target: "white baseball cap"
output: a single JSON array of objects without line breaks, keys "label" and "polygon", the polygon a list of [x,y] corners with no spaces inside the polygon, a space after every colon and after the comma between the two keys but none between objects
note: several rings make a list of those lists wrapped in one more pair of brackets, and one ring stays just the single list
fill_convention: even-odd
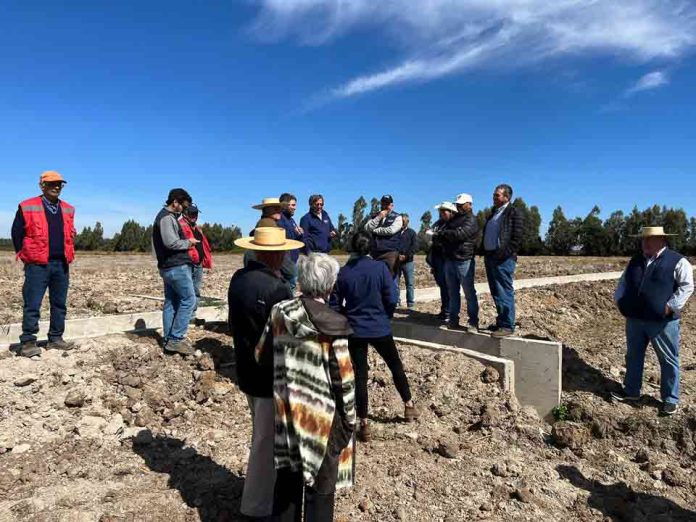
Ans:
[{"label": "white baseball cap", "polygon": [[457,208],[456,207],[453,203],[445,201],[444,201],[434,207],[437,210],[448,210],[452,212],[457,212]]},{"label": "white baseball cap", "polygon": [[473,205],[473,199],[471,195],[466,193],[462,193],[456,196],[455,204],[461,205],[467,203],[472,203]]}]

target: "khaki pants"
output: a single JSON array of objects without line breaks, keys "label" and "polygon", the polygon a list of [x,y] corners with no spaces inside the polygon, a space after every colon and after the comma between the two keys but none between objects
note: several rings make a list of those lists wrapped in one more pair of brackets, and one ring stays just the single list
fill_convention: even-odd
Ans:
[{"label": "khaki pants", "polygon": [[243,491],[240,511],[245,515],[255,517],[264,517],[272,514],[276,472],[274,462],[275,410],[273,398],[260,398],[247,395],[248,402],[252,418],[253,430],[251,448]]}]

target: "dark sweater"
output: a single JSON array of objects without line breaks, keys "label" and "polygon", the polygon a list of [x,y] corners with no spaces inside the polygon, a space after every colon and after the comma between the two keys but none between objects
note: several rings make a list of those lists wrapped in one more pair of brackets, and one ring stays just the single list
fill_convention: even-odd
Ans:
[{"label": "dark sweater", "polygon": [[416,232],[412,228],[407,228],[401,231],[400,236],[400,254],[406,256],[404,263],[412,262],[417,251],[418,247],[418,240]]},{"label": "dark sweater", "polygon": [[[497,249],[493,251],[486,251],[486,255],[501,263],[512,257],[516,258],[517,254],[522,243],[524,227],[524,219],[521,213],[510,203],[500,218],[501,220],[499,234],[499,245]],[[485,230],[494,214],[493,212],[486,222],[483,235],[485,236]]]},{"label": "dark sweater", "polygon": [[[251,396],[269,398],[273,396],[273,366],[260,366],[255,360],[255,347],[260,338],[273,306],[277,303],[293,297],[287,284],[265,265],[251,259],[246,267],[235,272],[231,280],[228,292],[229,315],[228,322],[232,334],[236,359],[237,383],[241,391]],[[273,350],[271,345],[265,349],[271,354]],[[272,336],[268,336],[267,341],[272,343]]]},{"label": "dark sweater", "polygon": [[[60,203],[58,203],[58,212],[55,214],[51,213],[44,202],[44,209],[48,225],[49,239],[49,260],[58,260],[65,261],[64,244],[64,225]],[[20,207],[18,209],[12,227],[11,233],[15,252],[18,253],[22,248],[23,242],[25,235],[25,221]]]},{"label": "dark sweater", "polygon": [[398,295],[394,282],[387,266],[384,262],[374,260],[367,256],[353,258],[340,270],[332,299],[332,306],[346,316],[355,336],[362,338],[377,338],[391,335],[391,328],[390,319],[394,312],[398,299]]}]

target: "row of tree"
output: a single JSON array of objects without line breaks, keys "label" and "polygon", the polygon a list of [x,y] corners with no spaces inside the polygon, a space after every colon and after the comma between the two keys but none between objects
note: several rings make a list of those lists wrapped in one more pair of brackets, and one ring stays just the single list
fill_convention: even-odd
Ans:
[{"label": "row of tree", "polygon": [[[622,210],[613,211],[605,221],[600,218],[600,209],[596,206],[584,217],[567,218],[560,206],[555,209],[544,240],[540,236],[541,216],[537,206],[528,206],[522,198],[516,198],[512,203],[524,216],[524,233],[520,254],[525,255],[561,255],[576,254],[598,256],[625,256],[636,252],[637,240],[633,236],[644,226],[661,225],[670,233],[677,234],[670,239],[671,246],[682,253],[696,255],[696,217],[689,218],[683,209],[676,209],[655,205],[641,211],[636,207],[627,215]],[[78,250],[94,251],[145,252],[151,249],[152,225],[144,227],[132,219],[124,223],[120,231],[111,238],[104,238],[103,226],[98,222],[92,227],[86,227],[76,236],[75,243]],[[369,202],[362,196],[354,202],[351,219],[340,213],[336,221],[337,235],[332,246],[337,250],[348,250],[351,238],[355,231],[363,229],[366,223],[379,209],[379,200],[373,197]],[[213,251],[231,251],[235,249],[233,241],[243,235],[239,227],[204,223],[201,227],[209,240]],[[420,216],[419,236],[420,251],[426,251],[430,245],[426,232],[437,218],[429,210]],[[493,209],[487,208],[476,213],[481,230]],[[11,240],[2,239],[0,247],[11,248]],[[418,227],[412,222],[413,229]]]}]

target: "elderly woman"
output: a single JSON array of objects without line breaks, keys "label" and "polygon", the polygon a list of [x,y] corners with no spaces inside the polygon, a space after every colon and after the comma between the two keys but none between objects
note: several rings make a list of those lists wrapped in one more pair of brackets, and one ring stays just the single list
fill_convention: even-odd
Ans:
[{"label": "elderly woman", "polygon": [[357,436],[363,441],[369,440],[368,413],[368,345],[372,345],[385,362],[390,370],[397,389],[404,404],[404,416],[407,421],[415,420],[419,415],[412,400],[409,384],[396,346],[392,334],[390,319],[395,309],[398,299],[397,291],[388,267],[384,262],[374,260],[368,255],[371,245],[371,238],[367,233],[360,231],[353,236],[351,243],[352,257],[340,271],[336,286],[333,304],[346,316],[354,334],[349,341],[349,350],[355,370],[356,386],[356,407],[361,426]]},{"label": "elderly woman", "polygon": [[272,365],[274,374],[273,391],[275,406],[275,435],[274,460],[277,473],[273,510],[273,520],[300,520],[304,505],[305,521],[333,521],[335,489],[353,484],[353,433],[355,424],[354,393],[354,379],[347,338],[352,332],[346,318],[329,308],[327,301],[336,281],[339,268],[338,261],[325,254],[316,253],[299,259],[298,281],[303,293],[301,297],[279,303],[274,306],[264,332],[256,348],[256,357],[261,365]]}]

